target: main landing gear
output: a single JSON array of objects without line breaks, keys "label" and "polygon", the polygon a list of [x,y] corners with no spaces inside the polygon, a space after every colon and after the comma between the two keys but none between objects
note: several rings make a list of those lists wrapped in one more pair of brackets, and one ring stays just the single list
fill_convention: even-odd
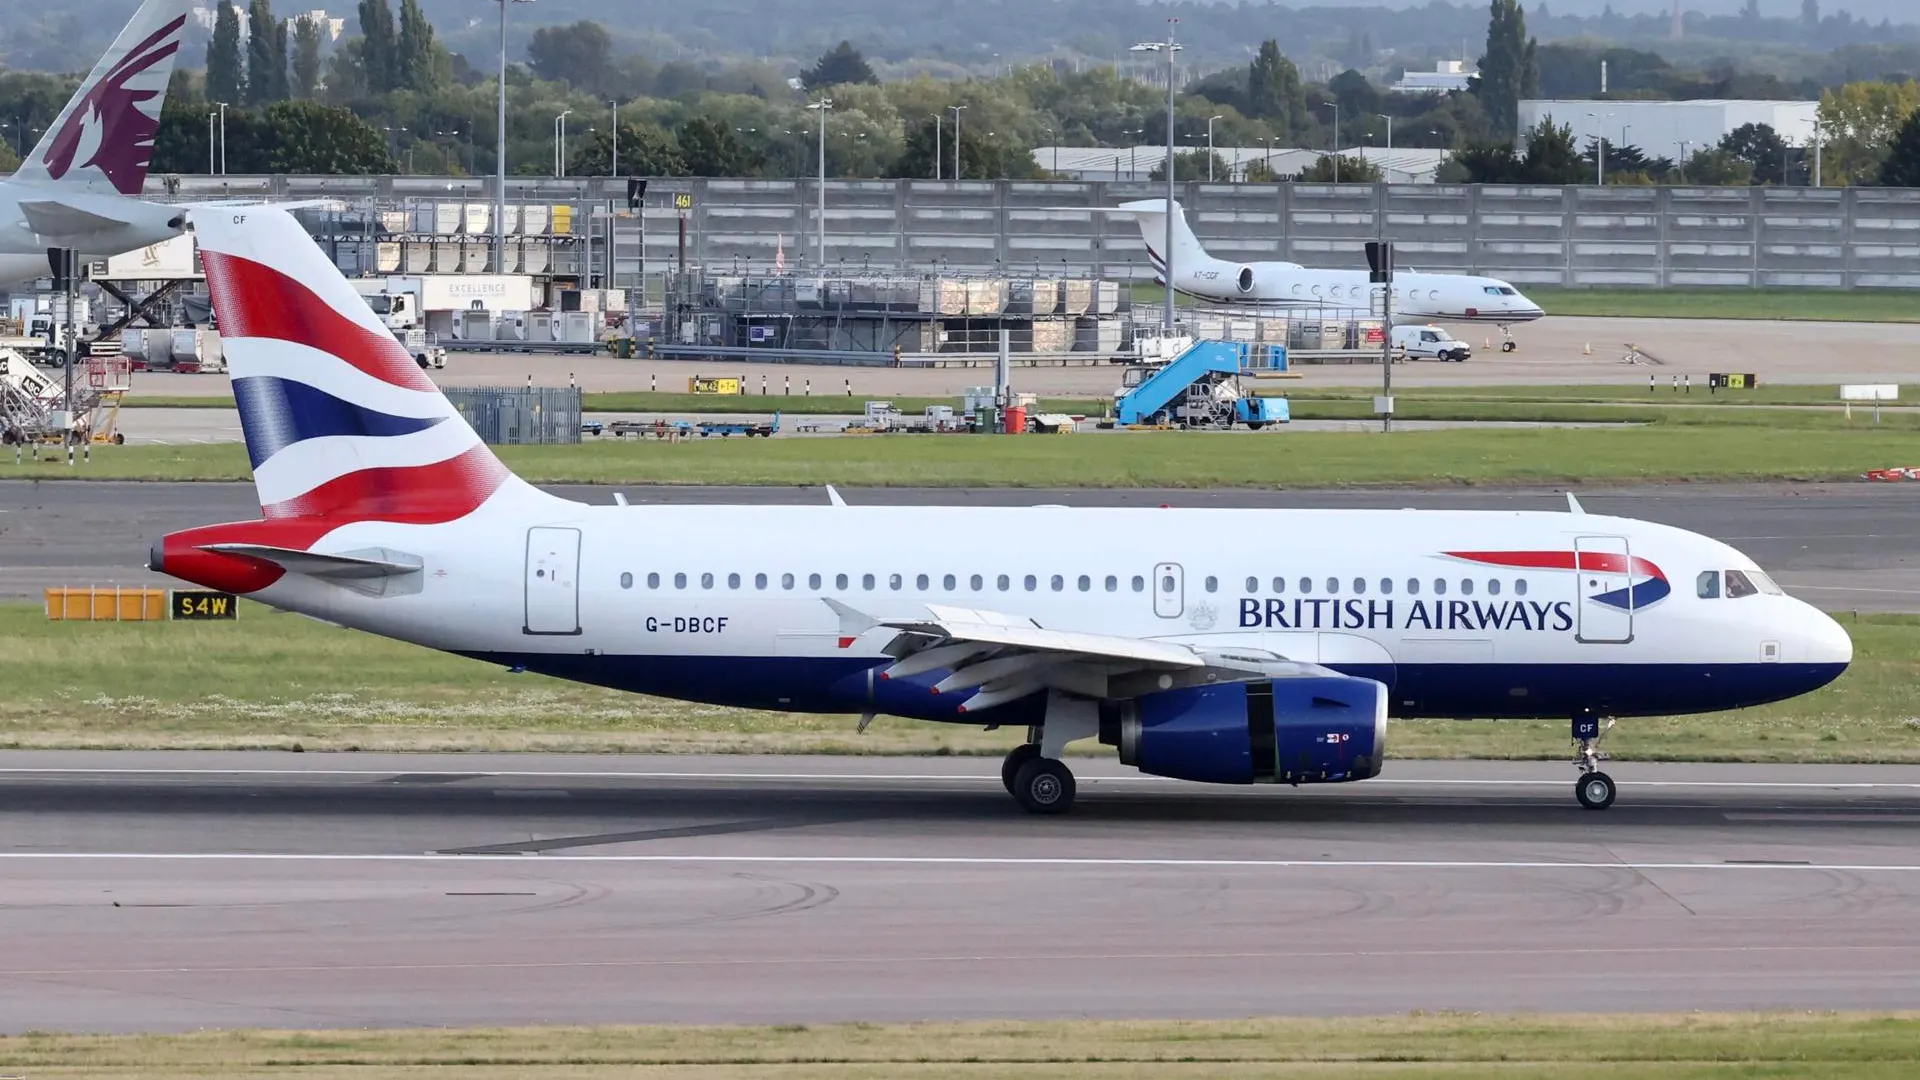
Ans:
[{"label": "main landing gear", "polygon": [[1041,745],[1035,741],[1017,747],[1006,756],[1001,769],[1003,784],[1019,804],[1030,813],[1047,815],[1062,814],[1071,807],[1076,793],[1076,785],[1071,770],[1060,760],[1041,756]]},{"label": "main landing gear", "polygon": [[1611,758],[1598,748],[1604,734],[1613,727],[1613,720],[1603,720],[1593,714],[1580,714],[1572,718],[1572,736],[1578,748],[1578,756],[1573,764],[1582,772],[1575,789],[1576,798],[1583,807],[1590,810],[1605,810],[1614,803],[1617,792],[1616,785],[1612,778],[1598,768],[1600,763]]}]

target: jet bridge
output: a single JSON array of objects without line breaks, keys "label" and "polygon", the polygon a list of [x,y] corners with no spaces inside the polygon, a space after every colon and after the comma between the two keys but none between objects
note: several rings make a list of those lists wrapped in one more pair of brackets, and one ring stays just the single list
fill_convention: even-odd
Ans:
[{"label": "jet bridge", "polygon": [[1230,427],[1238,419],[1256,428],[1288,420],[1286,401],[1276,398],[1242,398],[1239,387],[1240,374],[1256,369],[1285,368],[1284,348],[1221,340],[1198,340],[1189,345],[1171,360],[1161,365],[1130,367],[1116,402],[1117,422],[1123,426],[1163,423],[1189,427]]}]

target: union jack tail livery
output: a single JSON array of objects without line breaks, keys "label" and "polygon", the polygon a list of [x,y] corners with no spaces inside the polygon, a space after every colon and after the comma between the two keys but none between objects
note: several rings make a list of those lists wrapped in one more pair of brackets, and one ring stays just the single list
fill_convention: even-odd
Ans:
[{"label": "union jack tail livery", "polygon": [[15,180],[58,181],[126,196],[139,196],[148,173],[166,91],[178,57],[192,0],[146,0],[95,67],[15,175]]}]

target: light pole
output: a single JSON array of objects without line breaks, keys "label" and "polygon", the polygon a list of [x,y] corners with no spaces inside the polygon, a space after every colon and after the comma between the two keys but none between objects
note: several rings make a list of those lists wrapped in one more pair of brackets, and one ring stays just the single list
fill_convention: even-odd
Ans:
[{"label": "light pole", "polygon": [[218,123],[220,148],[219,157],[219,172],[222,176],[227,174],[225,126],[224,121],[228,103],[218,101]]},{"label": "light pole", "polygon": [[1210,183],[1214,181],[1214,125],[1217,120],[1224,118],[1222,114],[1217,114],[1209,117],[1207,131],[1208,179]]},{"label": "light pole", "polygon": [[943,152],[942,135],[943,116],[937,112],[931,115],[936,122],[936,144],[934,157],[935,181],[942,180],[942,170],[943,166],[942,157]]},{"label": "light pole", "polygon": [[1333,173],[1333,183],[1339,184],[1339,176],[1340,157],[1339,148],[1339,106],[1337,102],[1324,103],[1331,107],[1333,114],[1333,122],[1330,141],[1332,149]]},{"label": "light pole", "polygon": [[215,156],[216,150],[215,127],[217,111],[210,109],[208,115],[209,125],[208,129],[209,137],[209,176],[217,175]]},{"label": "light pole", "polygon": [[1814,154],[1813,187],[1818,188],[1822,186],[1821,154],[1822,144],[1821,134],[1822,130],[1822,123],[1820,118],[1816,115],[1813,125],[1813,138]]},{"label": "light pole", "polygon": [[1052,150],[1052,166],[1050,170],[1057,179],[1058,171],[1058,146],[1054,141],[1054,131],[1049,127],[1042,129],[1046,136],[1049,144]]},{"label": "light pole", "polygon": [[826,173],[825,155],[826,113],[833,108],[833,101],[826,97],[807,105],[807,109],[817,111],[819,116],[817,207],[817,229],[819,265],[823,273],[826,263],[825,194]]},{"label": "light pole", "polygon": [[1176,87],[1175,54],[1184,48],[1175,41],[1178,19],[1170,16],[1166,41],[1137,43],[1129,48],[1132,52],[1164,52],[1167,64],[1167,116],[1165,232],[1163,254],[1165,297],[1163,329],[1170,337],[1175,326],[1174,253],[1174,216],[1178,212],[1175,201],[1175,101]]},{"label": "light pole", "polygon": [[1681,140],[1682,153],[1678,168],[1681,182],[1685,184],[1685,165],[1690,156],[1690,140]]},{"label": "light pole", "polygon": [[[1605,144],[1604,127],[1599,123],[1603,117],[1589,111],[1585,116],[1596,121],[1595,127],[1596,171],[1596,186],[1604,186],[1604,162]],[[1611,119],[1611,114],[1605,114],[1603,119]]]},{"label": "light pole", "polygon": [[554,133],[555,175],[556,179],[565,177],[565,120],[572,110],[566,109],[556,116],[554,124]]},{"label": "light pole", "polygon": [[617,99],[610,99],[612,125],[611,132],[611,176],[616,178],[620,176],[619,153],[619,139],[618,116],[619,104]]},{"label": "light pole", "polygon": [[497,123],[496,168],[493,221],[493,266],[497,273],[505,267],[505,227],[507,116],[507,12],[509,3],[531,3],[535,0],[495,0],[499,5],[499,38],[497,84]]},{"label": "light pole", "polygon": [[1385,119],[1387,127],[1386,135],[1385,166],[1381,171],[1382,179],[1387,182],[1391,182],[1391,177],[1393,146],[1393,117],[1388,114],[1376,114],[1377,118]]},{"label": "light pole", "polygon": [[953,114],[954,123],[953,127],[954,133],[954,180],[963,179],[961,126],[961,112],[967,109],[968,105],[955,105],[947,107]]}]

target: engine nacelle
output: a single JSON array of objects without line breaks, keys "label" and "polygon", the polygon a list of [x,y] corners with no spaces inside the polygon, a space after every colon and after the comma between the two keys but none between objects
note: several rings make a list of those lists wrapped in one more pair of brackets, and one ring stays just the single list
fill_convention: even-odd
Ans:
[{"label": "engine nacelle", "polygon": [[1255,276],[1254,269],[1247,265],[1243,265],[1239,268],[1235,281],[1239,292],[1244,295],[1252,293],[1255,283]]},{"label": "engine nacelle", "polygon": [[1370,679],[1331,676],[1229,683],[1164,691],[1101,707],[1100,741],[1118,747],[1120,761],[1152,775],[1206,783],[1325,783],[1364,780],[1380,773],[1384,757],[1388,703],[1386,686]]}]

